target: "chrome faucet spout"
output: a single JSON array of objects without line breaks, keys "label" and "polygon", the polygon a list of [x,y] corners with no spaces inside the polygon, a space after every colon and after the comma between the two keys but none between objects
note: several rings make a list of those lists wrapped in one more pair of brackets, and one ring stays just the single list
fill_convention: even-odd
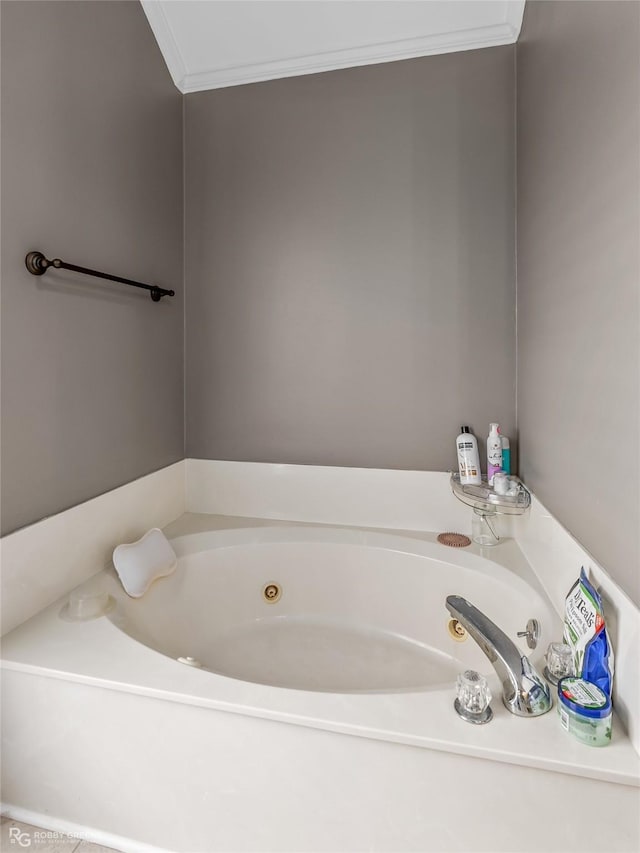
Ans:
[{"label": "chrome faucet spout", "polygon": [[519,716],[538,716],[550,710],[552,703],[549,687],[533,666],[526,656],[522,654],[508,636],[483,613],[461,596],[451,595],[446,598],[446,606],[451,616],[459,622],[476,642],[493,665],[501,681],[503,692],[503,703],[510,712]]}]

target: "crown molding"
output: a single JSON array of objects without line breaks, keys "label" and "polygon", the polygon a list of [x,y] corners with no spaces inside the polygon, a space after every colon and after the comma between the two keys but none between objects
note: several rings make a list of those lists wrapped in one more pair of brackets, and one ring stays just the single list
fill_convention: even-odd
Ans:
[{"label": "crown molding", "polygon": [[189,93],[220,88],[360,66],[408,59],[431,55],[510,44],[516,42],[517,34],[510,23],[505,23],[484,28],[353,48],[269,62],[219,69],[185,75],[177,86],[184,93]]},{"label": "crown molding", "polygon": [[526,0],[518,0],[518,2],[510,2],[506,4],[505,21],[509,26],[511,26],[515,34],[515,38],[514,41],[517,41],[522,27]]},{"label": "crown molding", "polygon": [[142,6],[156,40],[173,81],[178,89],[183,92],[182,83],[187,77],[187,67],[174,36],[173,32],[164,11],[162,3],[157,0],[140,0]]},{"label": "crown molding", "polygon": [[267,62],[189,72],[160,2],[156,0],[141,0],[143,8],[162,52],[175,85],[184,94],[269,80],[303,75],[451,52],[485,48],[515,43],[520,32],[525,2],[513,2],[506,4],[505,19],[503,23],[483,27],[373,44]]}]

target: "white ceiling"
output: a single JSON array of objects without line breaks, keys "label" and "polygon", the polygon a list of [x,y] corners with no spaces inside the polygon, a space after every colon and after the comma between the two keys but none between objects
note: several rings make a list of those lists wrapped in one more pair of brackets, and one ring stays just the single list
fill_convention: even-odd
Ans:
[{"label": "white ceiling", "polygon": [[519,36],[525,0],[140,0],[176,86],[184,93],[420,56],[514,43]]}]

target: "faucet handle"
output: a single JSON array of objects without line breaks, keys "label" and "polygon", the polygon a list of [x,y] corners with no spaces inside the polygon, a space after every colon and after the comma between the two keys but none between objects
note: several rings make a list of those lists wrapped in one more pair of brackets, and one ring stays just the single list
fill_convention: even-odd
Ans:
[{"label": "faucet handle", "polygon": [[527,645],[529,649],[536,649],[540,635],[540,626],[538,620],[534,618],[528,620],[525,631],[517,631],[517,637],[522,638],[526,638]]},{"label": "faucet handle", "polygon": [[487,680],[476,671],[468,670],[458,676],[456,682],[457,695],[454,705],[456,711],[461,718],[468,722],[481,724],[491,721],[493,714],[490,705],[492,696]]}]

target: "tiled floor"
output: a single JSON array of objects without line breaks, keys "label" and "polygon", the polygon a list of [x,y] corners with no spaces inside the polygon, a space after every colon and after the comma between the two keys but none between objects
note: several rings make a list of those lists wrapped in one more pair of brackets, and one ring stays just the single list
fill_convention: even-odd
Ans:
[{"label": "tiled floor", "polygon": [[3,817],[0,823],[0,852],[7,853],[11,851],[29,850],[33,853],[114,853],[113,849],[98,845],[82,840],[82,838],[51,831]]}]

